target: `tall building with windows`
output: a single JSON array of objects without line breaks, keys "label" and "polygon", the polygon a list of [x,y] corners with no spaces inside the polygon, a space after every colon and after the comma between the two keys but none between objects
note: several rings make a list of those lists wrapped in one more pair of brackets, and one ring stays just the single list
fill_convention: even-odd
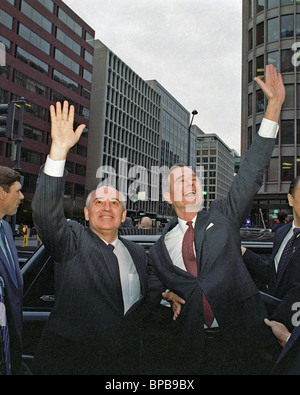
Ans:
[{"label": "tall building with windows", "polygon": [[228,147],[216,134],[206,134],[198,134],[197,140],[196,153],[197,166],[201,167],[202,173],[201,172],[204,197],[204,208],[208,208],[211,203],[216,199],[225,197],[227,195],[233,181],[235,172],[235,156],[233,150]]},{"label": "tall building with windows", "polygon": [[266,64],[273,64],[282,75],[286,90],[286,100],[283,106],[280,122],[280,128],[269,169],[264,178],[263,186],[255,197],[254,208],[257,216],[258,209],[261,209],[267,223],[272,218],[277,210],[287,208],[287,201],[286,196],[290,182],[295,176],[300,175],[300,66],[299,62],[300,56],[299,46],[300,36],[300,0],[248,0],[243,2],[243,62],[242,85],[242,120],[241,151],[242,157],[244,157],[261,122],[267,103],[261,90],[253,80],[256,75],[264,79],[264,72]]},{"label": "tall building with windows", "polygon": [[[23,124],[23,137],[20,168],[24,178],[23,190],[25,197],[24,205],[19,209],[19,221],[30,223],[31,219],[31,200],[33,196],[40,166],[44,163],[49,150],[50,138],[49,106],[57,101],[67,100],[75,106],[75,124],[86,123],[88,132],[89,120],[92,74],[93,70],[93,58],[94,30],[76,14],[62,0],[2,0],[0,7],[0,40],[6,47],[6,63],[0,67],[0,100],[2,104],[25,97],[26,103]],[[88,133],[84,133],[77,145],[68,154],[66,167],[68,171],[65,193],[65,207],[68,217],[78,217],[82,215],[85,195],[85,182],[87,159],[87,140]],[[0,158],[1,164],[13,167],[14,142],[0,138]],[[15,129],[17,130],[19,113],[16,109],[15,121]]]},{"label": "tall building with windows", "polygon": [[87,182],[86,186],[89,191],[93,190],[99,183],[104,182],[114,185],[127,196],[127,210],[129,215],[137,215],[140,210],[154,217],[157,213],[158,197],[158,188],[156,179],[159,167],[160,127],[160,95],[116,55],[99,40],[96,39],[94,49],[94,66],[88,151],[89,153],[87,167]]},{"label": "tall building with windows", "polygon": [[[188,164],[188,139],[190,139],[190,166],[195,170],[196,162],[196,137],[192,129],[189,127],[190,123],[190,113],[156,80],[150,80],[146,82],[160,95],[161,99],[160,126],[161,143],[160,160],[160,166],[169,168],[176,163],[183,163]],[[163,200],[161,194],[162,189],[160,180],[159,216],[164,217],[162,218],[172,215],[168,203]]]}]

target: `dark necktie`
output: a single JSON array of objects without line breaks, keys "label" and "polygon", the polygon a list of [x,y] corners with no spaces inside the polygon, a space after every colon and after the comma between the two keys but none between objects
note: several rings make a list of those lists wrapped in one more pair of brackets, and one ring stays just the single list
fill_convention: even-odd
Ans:
[{"label": "dark necktie", "polygon": [[4,254],[6,255],[8,264],[10,271],[11,276],[15,284],[16,285],[17,285],[16,272],[14,263],[12,259],[11,253],[8,247],[5,235],[4,228],[2,224],[0,224],[0,235],[1,239],[4,249]]},{"label": "dark necktie", "polygon": [[287,258],[290,253],[297,238],[297,237],[300,233],[300,228],[294,228],[292,237],[289,239],[283,251],[278,265],[277,272],[277,276],[279,276],[282,274],[286,267],[288,260],[287,262]]},{"label": "dark necktie", "polygon": [[[188,228],[184,235],[183,239],[182,248],[182,253],[183,259],[187,272],[191,274],[197,278],[198,272],[197,263],[196,258],[194,252],[193,244],[194,240],[194,229],[192,225],[192,221],[188,221],[187,224]],[[205,294],[203,292],[203,303],[204,323],[209,329],[214,319],[214,316],[211,307],[206,298]]]},{"label": "dark necktie", "polygon": [[9,375],[11,371],[10,360],[10,340],[8,327],[7,322],[6,311],[4,301],[4,282],[1,276],[0,278],[0,334],[1,338],[0,343],[1,353],[1,357],[0,361],[1,365],[0,370],[1,368],[1,373],[5,375]]}]

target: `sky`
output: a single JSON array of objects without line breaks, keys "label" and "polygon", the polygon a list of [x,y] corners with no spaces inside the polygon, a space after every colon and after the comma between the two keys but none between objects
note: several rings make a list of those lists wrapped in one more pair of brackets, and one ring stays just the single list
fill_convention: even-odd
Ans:
[{"label": "sky", "polygon": [[102,42],[144,80],[156,80],[179,102],[190,112],[198,110],[193,122],[206,133],[215,133],[230,147],[240,153],[241,111],[242,0],[237,0],[63,0],[67,5],[95,30],[95,38]]}]

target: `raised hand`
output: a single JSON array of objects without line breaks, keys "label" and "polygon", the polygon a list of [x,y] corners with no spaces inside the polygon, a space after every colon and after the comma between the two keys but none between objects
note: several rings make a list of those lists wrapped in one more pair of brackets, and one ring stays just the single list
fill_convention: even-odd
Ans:
[{"label": "raised hand", "polygon": [[272,65],[267,65],[265,71],[265,81],[257,77],[253,78],[258,84],[268,99],[268,106],[265,114],[265,118],[278,122],[281,110],[282,105],[285,99],[285,89],[282,78],[281,74],[276,72],[276,68]]},{"label": "raised hand", "polygon": [[69,109],[69,103],[66,101],[64,101],[62,110],[61,107],[61,103],[59,102],[56,103],[56,108],[52,105],[50,106],[51,126],[51,134],[52,142],[50,151],[50,155],[51,159],[56,160],[62,160],[66,159],[68,152],[78,141],[85,127],[84,124],[79,125],[75,131],[75,133],[73,129],[74,117],[74,106],[71,105]]}]

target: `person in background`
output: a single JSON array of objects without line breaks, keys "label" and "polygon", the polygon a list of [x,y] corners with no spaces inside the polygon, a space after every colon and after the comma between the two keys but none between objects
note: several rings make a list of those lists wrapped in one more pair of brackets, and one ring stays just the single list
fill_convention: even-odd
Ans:
[{"label": "person in background", "polygon": [[294,217],[293,221],[282,226],[276,231],[274,239],[272,253],[270,257],[267,261],[250,250],[242,247],[243,260],[249,270],[259,276],[268,286],[268,293],[282,301],[270,312],[272,320],[281,322],[290,330],[292,330],[291,318],[293,314],[292,305],[298,301],[298,293],[295,291],[300,284],[300,175],[291,182],[289,189],[288,198],[289,204],[292,208]]},{"label": "person in background", "polygon": [[272,228],[272,232],[275,232],[283,226],[288,222],[287,220],[288,216],[286,212],[280,211],[277,215],[278,223],[275,224]]},{"label": "person in background", "polygon": [[17,251],[14,241],[12,231],[10,225],[3,219],[7,215],[12,216],[16,214],[19,206],[24,197],[21,191],[21,175],[16,171],[4,166],[0,166],[0,264],[0,295],[1,301],[0,305],[1,319],[1,346],[3,351],[1,355],[2,369],[3,374],[21,374],[22,334],[22,309],[23,287],[23,280],[19,265]]}]

